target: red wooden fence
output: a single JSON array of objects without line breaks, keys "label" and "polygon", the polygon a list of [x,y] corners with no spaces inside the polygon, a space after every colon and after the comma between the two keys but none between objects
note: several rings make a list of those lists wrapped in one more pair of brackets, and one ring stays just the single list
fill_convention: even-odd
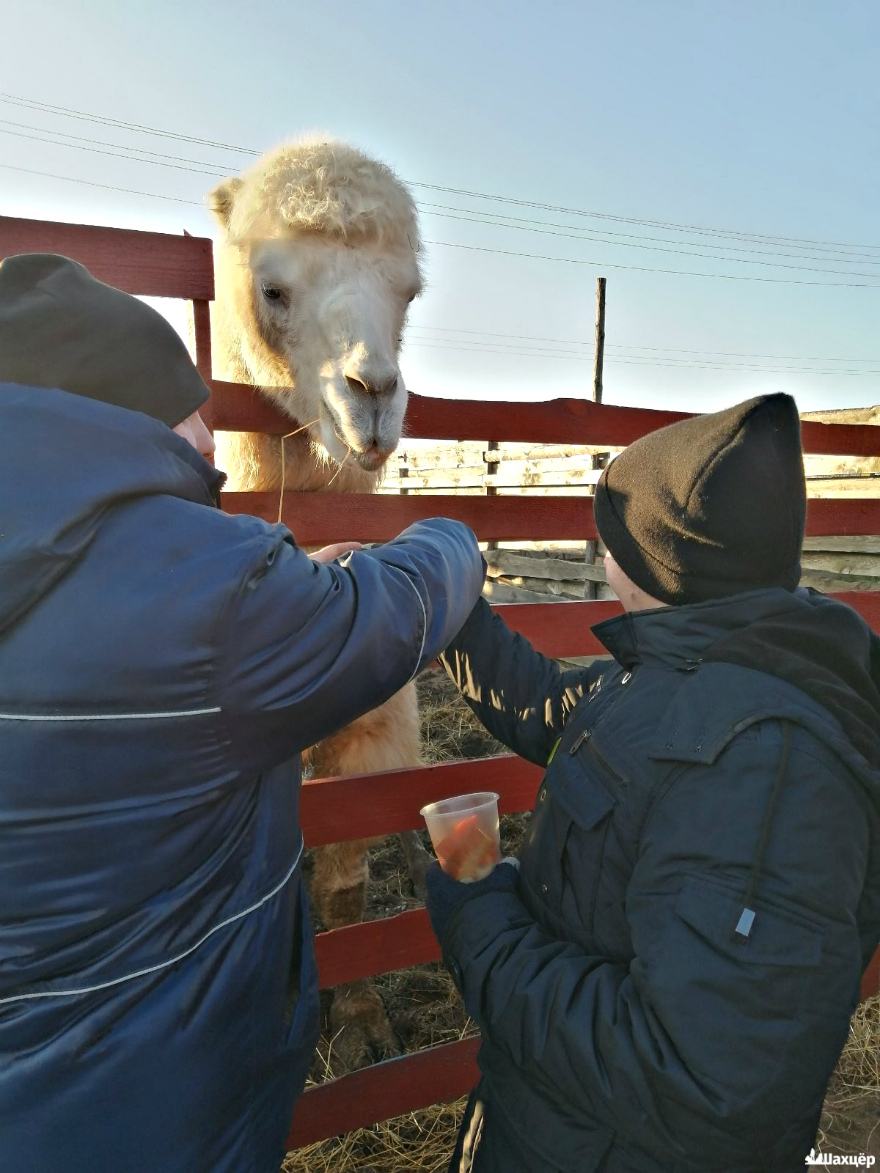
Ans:
[{"label": "red wooden fence", "polygon": [[[348,538],[369,541],[389,538],[416,518],[443,514],[465,520],[484,540],[585,539],[596,536],[589,498],[425,496],[377,497],[322,495],[317,510],[313,494],[285,494],[283,517],[304,545]],[[496,789],[503,814],[530,809],[540,771],[521,760],[507,756],[354,777],[314,779],[303,784],[302,821],[309,846],[418,827],[418,810],[425,802],[471,789]],[[198,366],[211,379],[209,303],[214,291],[210,240],[0,217],[0,257],[27,251],[59,252],[85,263],[96,276],[133,294],[186,298],[193,302]],[[289,1139],[290,1148],[464,1094],[476,1079],[476,1040],[468,1039],[392,1060],[306,1091],[297,1107]],[[684,417],[685,413],[613,407],[574,399],[546,403],[448,402],[412,396],[407,416],[407,434],[425,438],[625,445],[646,432]],[[438,950],[423,909],[318,935],[316,946],[322,987],[438,959]],[[589,628],[620,610],[609,601],[498,606],[509,623],[549,656],[596,654],[602,650]],[[216,429],[286,433],[291,424],[250,388],[214,380],[209,414]],[[880,500],[811,500],[808,511],[807,534],[880,534]],[[804,422],[804,449],[810,453],[880,456],[880,428]],[[223,499],[226,509],[277,519],[278,493],[229,494]],[[880,592],[839,595],[880,632]],[[880,950],[863,981],[863,996],[880,990]]]}]

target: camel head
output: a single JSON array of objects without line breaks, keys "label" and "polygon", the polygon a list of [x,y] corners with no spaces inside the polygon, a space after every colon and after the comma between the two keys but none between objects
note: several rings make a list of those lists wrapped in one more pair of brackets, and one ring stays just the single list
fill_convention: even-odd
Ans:
[{"label": "camel head", "polygon": [[271,394],[294,420],[309,425],[310,439],[339,465],[349,456],[368,472],[380,469],[399,442],[408,393],[398,366],[398,355],[409,302],[421,292],[418,223],[412,196],[390,169],[342,143],[311,139],[272,151],[242,176],[225,180],[211,194],[211,207],[223,231],[217,258],[217,313],[231,372]]}]

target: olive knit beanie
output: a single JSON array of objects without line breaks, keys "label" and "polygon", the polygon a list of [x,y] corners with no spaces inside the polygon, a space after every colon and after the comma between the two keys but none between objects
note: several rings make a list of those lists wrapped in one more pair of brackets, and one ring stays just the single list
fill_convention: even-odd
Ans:
[{"label": "olive knit beanie", "polygon": [[67,258],[50,254],[19,254],[0,262],[0,382],[59,389],[147,414],[173,427],[195,412],[209,398],[209,392],[189,356],[186,346],[170,324],[155,310],[135,298],[95,279],[85,267]]},{"label": "olive knit beanie", "polygon": [[794,400],[786,394],[773,394],[752,399],[726,410],[682,420],[638,439],[608,465],[597,486],[593,510],[599,535],[622,570],[640,589],[667,604],[692,603],[775,585],[792,591],[799,582],[806,502],[799,418]]}]

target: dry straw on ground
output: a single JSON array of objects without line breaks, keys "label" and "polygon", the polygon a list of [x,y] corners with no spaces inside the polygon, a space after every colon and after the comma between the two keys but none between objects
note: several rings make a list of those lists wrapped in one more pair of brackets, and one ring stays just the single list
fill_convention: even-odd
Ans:
[{"label": "dry straw on ground", "polygon": [[[463,1099],[455,1104],[437,1105],[289,1153],[281,1173],[445,1173],[464,1103]],[[880,1155],[880,996],[862,1004],[853,1018],[849,1038],[827,1093],[816,1149],[824,1153]],[[450,978],[441,965],[428,965],[384,975],[377,980],[403,1050],[408,1052],[475,1033]],[[457,694],[440,673],[426,673],[418,680],[425,757],[432,762],[505,752],[481,728]],[[397,840],[392,838],[371,854],[370,917],[385,916],[418,905],[409,886]],[[513,816],[503,821],[504,850],[509,852],[521,835],[528,816]],[[331,1039],[324,1037],[311,1079],[318,1082],[326,1077]]]}]

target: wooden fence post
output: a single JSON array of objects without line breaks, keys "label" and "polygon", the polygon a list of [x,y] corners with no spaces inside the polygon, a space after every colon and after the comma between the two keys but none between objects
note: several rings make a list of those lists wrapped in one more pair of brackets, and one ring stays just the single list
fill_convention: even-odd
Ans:
[{"label": "wooden fence post", "polygon": [[[498,463],[486,460],[485,489],[487,496],[497,496],[497,487],[494,482],[498,471]],[[491,440],[487,444],[487,452],[499,452],[499,442]],[[499,544],[495,541],[491,541],[487,543],[487,550],[497,550]]]}]

